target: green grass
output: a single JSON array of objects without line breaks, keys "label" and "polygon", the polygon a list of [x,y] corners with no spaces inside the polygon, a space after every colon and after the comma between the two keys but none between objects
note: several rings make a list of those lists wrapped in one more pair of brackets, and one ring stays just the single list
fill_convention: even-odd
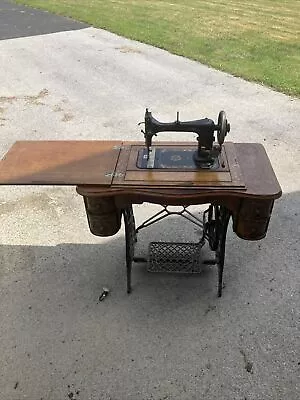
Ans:
[{"label": "green grass", "polygon": [[240,77],[261,83],[287,94],[300,97],[300,0],[294,0],[185,0],[30,0],[17,0],[17,2],[48,10],[58,14],[69,16],[97,27],[105,29],[123,36],[153,45],[201,62]]}]

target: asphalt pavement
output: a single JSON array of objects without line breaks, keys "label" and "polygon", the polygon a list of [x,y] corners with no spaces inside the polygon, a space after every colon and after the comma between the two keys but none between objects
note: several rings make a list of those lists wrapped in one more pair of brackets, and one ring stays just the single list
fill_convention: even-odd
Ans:
[{"label": "asphalt pavement", "polygon": [[[275,204],[267,237],[259,242],[241,241],[229,228],[224,276],[226,285],[221,299],[216,296],[217,271],[209,266],[198,276],[148,274],[143,264],[136,264],[133,269],[133,293],[128,297],[125,286],[124,245],[124,228],[114,237],[98,238],[89,233],[83,201],[74,188],[54,187],[1,187],[0,202],[0,319],[0,400],[65,400],[117,400],[160,400],[224,399],[233,400],[299,400],[299,361],[300,165],[300,101],[257,84],[251,83],[159,49],[90,27],[63,31],[56,33],[14,38],[0,41],[0,152],[2,156],[16,140],[85,139],[108,139],[143,140],[138,123],[142,120],[147,106],[160,121],[174,121],[178,110],[182,120],[206,117],[216,119],[220,110],[224,109],[232,126],[227,141],[263,143],[283,190],[283,195]],[[171,240],[186,241],[199,238],[199,232],[176,217],[151,227],[139,236],[137,252],[144,255],[150,240]],[[158,207],[147,204],[134,207],[138,223]],[[160,133],[154,140],[193,140],[193,134],[174,134]],[[111,291],[103,302],[97,301],[105,286]],[[15,18],[24,25],[19,13]],[[1,10],[6,2],[0,1]]]},{"label": "asphalt pavement", "polygon": [[2,0],[0,2],[0,40],[22,37],[32,36],[52,33],[56,32],[74,30],[86,28],[88,25],[84,23],[78,22],[71,19],[49,13],[49,12],[20,5],[10,1]]}]

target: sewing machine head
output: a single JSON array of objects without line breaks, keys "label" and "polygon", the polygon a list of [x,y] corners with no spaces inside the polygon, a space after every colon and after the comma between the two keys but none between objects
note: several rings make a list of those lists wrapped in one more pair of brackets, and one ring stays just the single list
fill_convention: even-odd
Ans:
[{"label": "sewing machine head", "polygon": [[[211,168],[220,154],[222,149],[222,145],[228,132],[230,131],[230,125],[227,121],[225,111],[220,111],[218,118],[218,122],[216,125],[213,120],[207,118],[190,121],[179,121],[179,114],[178,112],[176,121],[169,123],[160,122],[154,118],[150,112],[146,109],[144,122],[145,126],[145,130],[142,130],[145,138],[145,143],[147,150],[147,159],[149,159],[152,149],[152,140],[153,136],[157,136],[157,132],[168,131],[192,132],[197,134],[198,147],[192,156],[196,167],[201,168]],[[217,131],[217,139],[218,143],[215,142],[214,132]]]}]

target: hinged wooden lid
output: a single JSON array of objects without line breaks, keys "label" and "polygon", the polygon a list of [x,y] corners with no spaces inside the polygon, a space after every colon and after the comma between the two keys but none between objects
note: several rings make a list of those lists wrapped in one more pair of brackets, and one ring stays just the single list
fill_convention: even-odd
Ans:
[{"label": "hinged wooden lid", "polygon": [[21,141],[16,142],[0,162],[0,184],[5,185],[101,185],[109,186],[113,179],[122,143],[121,141]]}]

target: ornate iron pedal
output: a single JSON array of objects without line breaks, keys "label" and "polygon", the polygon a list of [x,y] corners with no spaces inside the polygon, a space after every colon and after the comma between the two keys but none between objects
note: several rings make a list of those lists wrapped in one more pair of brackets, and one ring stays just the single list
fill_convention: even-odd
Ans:
[{"label": "ornate iron pedal", "polygon": [[148,264],[147,268],[149,272],[161,272],[184,273],[198,273],[202,272],[202,265],[200,255],[202,244],[200,243],[187,243],[165,242],[151,242],[149,246],[148,260]]}]

